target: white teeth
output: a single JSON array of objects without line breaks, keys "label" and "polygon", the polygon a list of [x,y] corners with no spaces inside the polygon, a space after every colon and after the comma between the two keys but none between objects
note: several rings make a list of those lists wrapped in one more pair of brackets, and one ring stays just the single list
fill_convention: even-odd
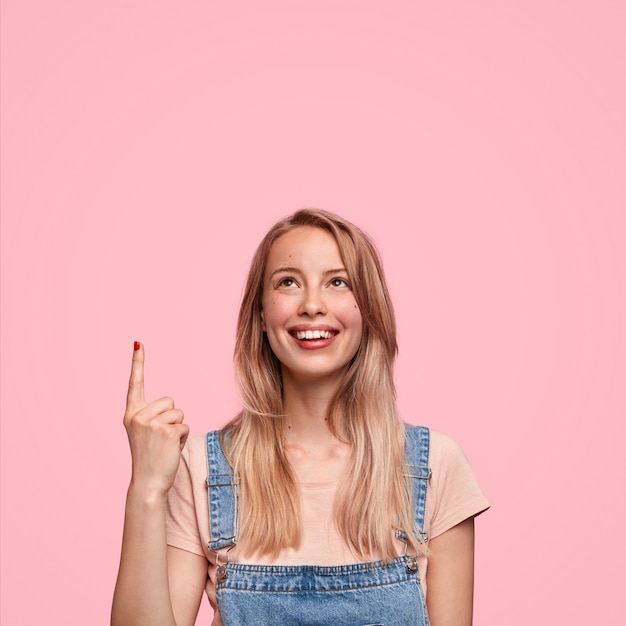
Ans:
[{"label": "white teeth", "polygon": [[298,340],[317,339],[328,339],[332,337],[334,333],[330,331],[320,330],[309,330],[305,331],[296,331],[295,335]]}]

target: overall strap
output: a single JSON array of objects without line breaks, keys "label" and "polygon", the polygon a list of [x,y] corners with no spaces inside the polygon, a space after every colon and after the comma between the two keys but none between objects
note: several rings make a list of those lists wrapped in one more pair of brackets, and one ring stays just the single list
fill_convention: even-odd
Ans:
[{"label": "overall strap", "polygon": [[427,427],[405,424],[406,434],[405,450],[407,465],[406,475],[412,479],[413,485],[414,517],[418,533],[417,539],[421,542],[426,542],[428,537],[424,530],[427,489],[429,480],[431,476],[431,470],[429,466],[430,431]]},{"label": "overall strap", "polygon": [[220,431],[212,431],[207,434],[206,438],[207,468],[208,472],[206,482],[208,490],[208,501],[210,525],[210,540],[207,547],[213,551],[236,544],[238,533],[238,489],[239,479],[234,475],[221,447],[219,439]]}]

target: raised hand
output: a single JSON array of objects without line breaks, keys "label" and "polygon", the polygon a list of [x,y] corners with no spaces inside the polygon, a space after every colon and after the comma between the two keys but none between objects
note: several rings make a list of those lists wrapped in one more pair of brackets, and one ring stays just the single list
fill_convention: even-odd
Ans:
[{"label": "raised hand", "polygon": [[132,457],[132,486],[156,495],[167,493],[174,481],[180,460],[180,454],[189,433],[189,428],[183,422],[183,412],[175,408],[173,398],[164,397],[147,404],[144,394],[144,348],[142,344],[135,342],[124,420],[124,424],[128,434]]}]

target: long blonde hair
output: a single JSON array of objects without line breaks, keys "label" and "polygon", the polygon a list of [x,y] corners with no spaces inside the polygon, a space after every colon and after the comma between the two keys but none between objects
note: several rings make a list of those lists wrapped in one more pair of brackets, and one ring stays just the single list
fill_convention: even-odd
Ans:
[{"label": "long blonde hair", "polygon": [[[313,226],[330,233],[337,242],[363,321],[362,341],[330,406],[328,425],[335,436],[351,445],[349,470],[337,493],[334,512],[336,527],[353,553],[362,559],[376,553],[387,561],[396,557],[392,528],[404,528],[411,539],[414,529],[411,489],[404,475],[404,427],[397,414],[393,376],[393,367],[397,351],[395,318],[380,259],[372,242],[359,228],[334,214],[316,209],[303,209],[275,224],[261,242],[252,260],[239,314],[234,359],[235,372],[242,394],[244,410],[222,431],[222,439],[228,458],[240,480],[241,505],[239,529],[246,553],[274,554],[284,547],[298,547],[301,534],[301,516],[297,484],[285,453],[281,365],[272,351],[262,327],[262,295],[267,259],[273,243],[282,235],[300,226]],[[409,539],[416,550],[422,549]]]}]

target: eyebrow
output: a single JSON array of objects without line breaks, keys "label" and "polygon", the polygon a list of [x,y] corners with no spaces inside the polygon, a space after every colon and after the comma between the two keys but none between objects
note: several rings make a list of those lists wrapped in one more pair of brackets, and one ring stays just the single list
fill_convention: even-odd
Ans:
[{"label": "eyebrow", "polygon": [[[285,266],[278,268],[272,272],[269,278],[272,279],[276,274],[283,273],[296,273],[301,274],[301,270],[296,267]],[[324,272],[324,275],[339,273],[347,273],[346,269],[343,267],[335,269],[331,269]]]}]

